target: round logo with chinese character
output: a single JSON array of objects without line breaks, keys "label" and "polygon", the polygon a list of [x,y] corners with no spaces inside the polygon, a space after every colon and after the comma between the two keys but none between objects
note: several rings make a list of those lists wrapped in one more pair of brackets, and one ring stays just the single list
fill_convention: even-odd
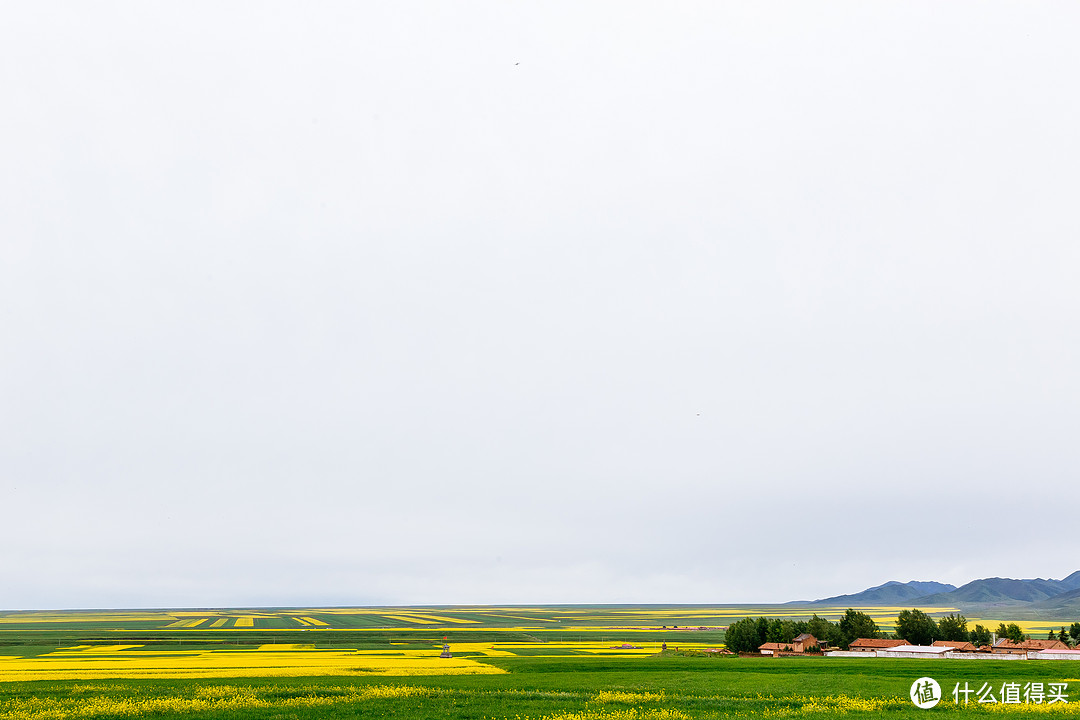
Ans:
[{"label": "round logo with chinese character", "polygon": [[930,709],[937,705],[941,699],[941,689],[939,683],[930,677],[922,677],[915,681],[911,686],[910,693],[910,697],[913,703],[918,707],[922,709]]}]

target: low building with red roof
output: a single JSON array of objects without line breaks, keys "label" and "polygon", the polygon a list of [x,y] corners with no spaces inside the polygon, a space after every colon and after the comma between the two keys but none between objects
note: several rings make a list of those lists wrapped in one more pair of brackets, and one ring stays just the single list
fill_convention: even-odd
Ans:
[{"label": "low building with red roof", "polygon": [[759,646],[758,651],[764,655],[774,655],[780,652],[791,652],[792,648],[790,643],[785,643],[767,642]]},{"label": "low building with red roof", "polygon": [[1060,650],[1068,650],[1069,646],[1058,640],[1026,640],[1020,643],[1014,643],[1007,639],[1000,639],[992,648],[992,652],[998,654],[1023,654],[1029,652],[1036,652]]},{"label": "low building with red roof", "polygon": [[899,639],[894,640],[879,638],[858,638],[849,645],[849,651],[864,652],[874,652],[878,650],[883,650],[908,644],[905,640]]}]

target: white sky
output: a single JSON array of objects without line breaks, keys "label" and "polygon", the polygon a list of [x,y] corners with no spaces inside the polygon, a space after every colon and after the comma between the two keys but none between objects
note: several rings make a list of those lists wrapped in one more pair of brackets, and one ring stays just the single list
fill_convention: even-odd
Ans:
[{"label": "white sky", "polygon": [[1078,4],[1070,2],[466,2],[3,3],[0,20],[0,608],[522,602],[773,602],[854,592],[890,579],[964,582],[987,575],[1062,577],[1080,567],[1076,515],[1080,461],[1080,213],[1080,95],[1076,91]]}]

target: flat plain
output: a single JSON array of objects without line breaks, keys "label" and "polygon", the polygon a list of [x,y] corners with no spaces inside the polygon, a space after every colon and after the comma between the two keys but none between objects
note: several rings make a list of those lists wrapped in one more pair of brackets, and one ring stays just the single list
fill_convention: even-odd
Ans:
[{"label": "flat plain", "polygon": [[[22,612],[0,613],[0,720],[79,717],[290,718],[473,718],[551,720],[821,716],[921,716],[928,712],[968,715],[1004,714],[1019,717],[1080,713],[1080,661],[938,661],[832,658],[745,658],[709,652],[722,647],[724,625],[746,616],[806,618],[812,612],[836,620],[845,608],[657,606],[606,606],[554,607],[279,608]],[[945,700],[931,711],[917,710],[907,695],[913,682],[924,675],[939,680]],[[951,692],[958,687],[987,691],[998,703],[978,702],[974,692],[965,706],[951,703]],[[1042,702],[1003,702],[1020,689],[1040,688]],[[887,627],[901,608],[872,608],[868,612]],[[452,658],[440,657],[444,644],[449,645]],[[1069,623],[1063,620],[1045,623],[1047,628]]]}]

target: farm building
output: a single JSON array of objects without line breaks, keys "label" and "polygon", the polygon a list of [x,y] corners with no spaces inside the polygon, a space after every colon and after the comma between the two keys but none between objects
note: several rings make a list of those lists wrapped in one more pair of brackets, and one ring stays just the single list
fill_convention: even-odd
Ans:
[{"label": "farm building", "polygon": [[780,652],[792,652],[791,643],[783,643],[767,642],[759,646],[758,650],[763,655],[774,655]]},{"label": "farm building", "polygon": [[859,638],[852,642],[849,647],[849,651],[874,653],[873,652],[907,644],[905,640],[895,640],[871,638]]},{"label": "farm building", "polygon": [[796,637],[789,643],[782,643],[768,642],[761,645],[758,649],[761,654],[766,655],[776,655],[782,653],[803,653],[808,651],[812,648],[819,648],[819,641],[812,635],[807,633],[803,633]]},{"label": "farm building", "polygon": [[1046,651],[1069,650],[1068,646],[1060,641],[1056,640],[1026,640],[1020,643],[1014,643],[1007,639],[1000,639],[992,648],[992,653],[999,654],[1025,654],[1029,652],[1041,652]]}]

